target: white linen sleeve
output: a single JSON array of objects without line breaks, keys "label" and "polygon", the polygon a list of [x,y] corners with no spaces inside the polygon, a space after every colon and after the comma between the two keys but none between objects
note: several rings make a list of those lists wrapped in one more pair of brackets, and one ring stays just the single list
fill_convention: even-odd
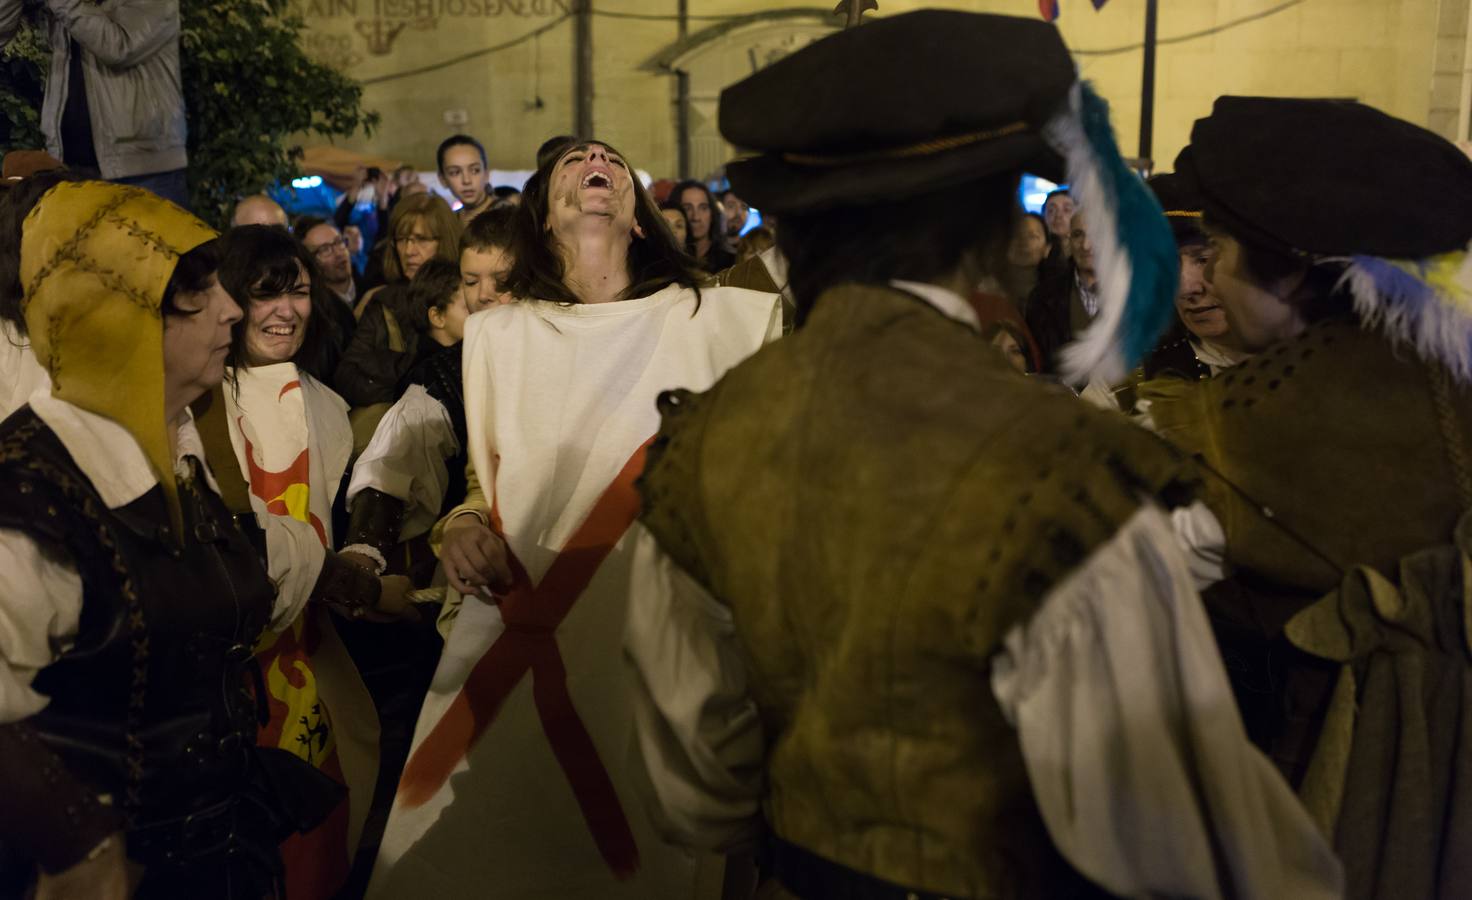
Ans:
[{"label": "white linen sleeve", "polygon": [[1052,839],[1067,859],[1093,881],[1120,896],[1174,896],[1198,898],[1328,898],[1342,896],[1342,870],[1327,843],[1272,764],[1248,742],[1204,611],[1164,512],[1147,505],[1079,570],[1048,596],[1036,616],[1009,632],[993,667],[993,691],[1018,732],[1031,786]]},{"label": "white linen sleeve", "polygon": [[632,588],[624,651],[635,672],[636,736],[652,790],[651,817],[666,840],[702,849],[729,851],[751,844],[759,833],[764,743],[756,706],[747,694],[745,668],[736,645],[734,625],[729,610],[716,601],[660,549],[653,536],[637,522],[633,530]]},{"label": "white linen sleeve", "polygon": [[408,540],[428,531],[438,518],[449,481],[448,461],[459,453],[460,449],[448,411],[420,385],[411,385],[380,421],[370,442],[355,462],[346,497],[349,508],[357,494],[369,487],[406,503],[400,540]]},{"label": "white linen sleeve", "polygon": [[1226,540],[1223,528],[1213,512],[1199,500],[1188,506],[1172,510],[1170,516],[1177,543],[1184,553],[1195,589],[1199,592],[1227,577]]},{"label": "white linen sleeve", "polygon": [[782,338],[784,327],[784,302],[782,294],[774,295],[772,312],[762,339],[762,345],[764,346]]},{"label": "white linen sleeve", "polygon": [[276,587],[276,598],[269,625],[273,631],[282,631],[292,624],[305,608],[320,574],[327,552],[312,525],[295,519],[262,513],[257,509],[256,514],[266,536],[268,576]]},{"label": "white linen sleeve", "polygon": [[81,578],[69,563],[45,552],[30,536],[11,529],[0,529],[0,725],[15,722],[40,712],[49,700],[30,686],[40,670],[55,661],[76,636],[84,593]]}]

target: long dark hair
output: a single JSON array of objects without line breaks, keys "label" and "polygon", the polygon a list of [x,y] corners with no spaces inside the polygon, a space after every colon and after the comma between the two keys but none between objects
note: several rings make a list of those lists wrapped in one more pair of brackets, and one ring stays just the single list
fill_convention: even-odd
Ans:
[{"label": "long dark hair", "polygon": [[[564,284],[565,270],[548,225],[549,186],[554,168],[571,152],[596,144],[629,161],[615,149],[601,140],[565,145],[555,154],[545,159],[523,189],[523,199],[514,220],[511,250],[514,261],[511,269],[498,285],[499,289],[521,299],[539,299],[574,304],[582,302]],[[668,226],[653,200],[629,166],[635,201],[635,221],[645,235],[631,242],[627,259],[630,284],[620,300],[647,296],[674,283],[697,290],[708,278],[693,260],[678,247]]]},{"label": "long dark hair", "polygon": [[927,283],[954,272],[969,253],[981,252],[983,269],[992,274],[1002,271],[1015,215],[1018,173],[990,176],[960,185],[863,207],[839,207],[812,213],[783,214],[777,233],[777,246],[790,265],[788,286],[796,302],[796,323],[803,323],[821,293],[843,282],[882,285],[895,278]]},{"label": "long dark hair", "polygon": [[[716,199],[709,187],[701,181],[690,179],[676,183],[668,198],[683,209],[683,195],[687,189],[700,189],[704,194],[710,209],[710,223],[707,238],[713,247],[722,247],[725,237],[724,208]],[[692,247],[694,247],[693,228],[690,233]]]},{"label": "long dark hair", "polygon": [[179,293],[198,293],[207,290],[217,275],[221,261],[220,238],[213,238],[182,254],[179,258],[165,288],[160,307],[161,315],[191,316],[197,314],[198,310],[184,312],[178,308],[176,300]]},{"label": "long dark hair", "polygon": [[695,256],[694,238],[690,228],[689,217],[681,205],[673,199],[668,199],[658,207],[662,211],[669,210],[678,212],[685,222],[686,229],[684,245],[681,249],[694,260]]},{"label": "long dark hair", "polygon": [[20,277],[20,263],[23,222],[45,193],[60,183],[83,180],[79,175],[63,170],[51,170],[32,175],[13,184],[0,195],[0,320],[11,323],[23,339],[28,335],[23,313],[23,288]]},{"label": "long dark hair", "polygon": [[254,301],[290,292],[303,272],[309,277],[311,303],[303,343],[291,361],[319,381],[327,382],[330,376],[331,332],[333,327],[326,307],[332,300],[310,253],[285,230],[273,226],[245,225],[228,230],[220,240],[221,263],[218,274],[219,281],[246,313],[232,327],[232,344],[226,363],[236,370],[246,365],[245,333],[250,321],[250,306]]}]

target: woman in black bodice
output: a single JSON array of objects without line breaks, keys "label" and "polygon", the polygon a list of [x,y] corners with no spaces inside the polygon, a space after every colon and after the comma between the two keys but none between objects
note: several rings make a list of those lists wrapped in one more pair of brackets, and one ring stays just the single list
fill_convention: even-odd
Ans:
[{"label": "woman in black bodice", "polygon": [[251,648],[275,614],[276,594],[254,547],[237,531],[215,489],[187,404],[220,381],[239,307],[215,280],[218,256],[213,232],[190,215],[144,191],[96,182],[78,182],[52,188],[25,223],[21,256],[24,313],[37,357],[55,383],[0,424],[0,842],[12,875],[35,879],[37,897],[262,897],[277,894],[281,878],[278,842],[331,807],[337,788],[290,754],[254,747],[266,699]]}]

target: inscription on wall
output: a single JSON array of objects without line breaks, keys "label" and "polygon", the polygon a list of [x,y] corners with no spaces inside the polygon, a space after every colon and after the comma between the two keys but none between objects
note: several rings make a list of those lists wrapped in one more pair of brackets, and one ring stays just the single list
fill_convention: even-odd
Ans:
[{"label": "inscription on wall", "polygon": [[[305,19],[314,31],[307,36],[306,50],[326,63],[346,69],[364,60],[363,51],[370,56],[390,55],[401,36],[414,32],[434,32],[444,23],[450,28],[468,24],[467,20],[551,18],[568,14],[570,0],[293,0],[294,11]],[[343,27],[351,27],[351,35],[339,33]]]}]

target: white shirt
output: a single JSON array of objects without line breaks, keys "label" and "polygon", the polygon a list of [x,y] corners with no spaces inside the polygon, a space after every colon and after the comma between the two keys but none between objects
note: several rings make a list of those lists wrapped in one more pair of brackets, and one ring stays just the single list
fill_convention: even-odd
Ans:
[{"label": "white shirt", "polygon": [[[1158,507],[1146,503],[1124,527],[1047,596],[1034,617],[1009,631],[992,665],[992,693],[1017,730],[1033,792],[1054,844],[1077,869],[1115,894],[1253,898],[1339,897],[1343,889],[1338,860],[1274,767],[1248,741],[1189,567],[1176,545],[1170,521]],[[759,831],[766,743],[747,682],[731,612],[670,561],[646,530],[637,529],[625,650],[639,680],[638,733],[662,830],[668,838],[699,847],[729,849],[750,842]],[[943,298],[951,292],[934,289],[915,293]]]},{"label": "white shirt", "polygon": [[7,321],[0,321],[0,421],[5,418],[28,401],[37,391],[50,394],[51,382],[48,372],[39,364],[28,339],[22,337],[13,324]]},{"label": "white shirt", "polygon": [[975,331],[980,331],[980,319],[971,304],[957,294],[945,288],[930,284],[896,279],[889,282],[895,288],[923,299],[933,307],[947,317],[966,325]]},{"label": "white shirt", "polygon": [[428,532],[438,519],[450,477],[448,462],[461,451],[448,410],[419,384],[410,386],[379,422],[372,439],[355,462],[346,497],[350,509],[355,498],[362,490],[370,488],[405,502],[405,511],[399,541],[408,540]]},{"label": "white shirt", "polygon": [[[48,551],[23,532],[0,528],[0,723],[15,722],[43,710],[48,699],[30,687],[37,674],[70,647],[77,633],[83,595],[82,580],[70,560]],[[138,499],[158,483],[141,447],[121,424],[46,394],[34,396],[29,405],[58,438],[110,509],[117,509]],[[189,473],[187,458],[199,460],[210,490],[219,490],[204,461],[205,454],[191,414],[186,409],[184,421],[179,425],[174,469],[181,477]]]},{"label": "white shirt", "polygon": [[1197,360],[1209,368],[1213,376],[1250,358],[1251,354],[1235,351],[1206,339],[1200,339],[1189,342]]},{"label": "white shirt", "polygon": [[1091,290],[1084,285],[1076,269],[1075,271],[1075,281],[1081,304],[1089,318],[1093,319],[1098,315],[1099,307],[1098,289]]}]

